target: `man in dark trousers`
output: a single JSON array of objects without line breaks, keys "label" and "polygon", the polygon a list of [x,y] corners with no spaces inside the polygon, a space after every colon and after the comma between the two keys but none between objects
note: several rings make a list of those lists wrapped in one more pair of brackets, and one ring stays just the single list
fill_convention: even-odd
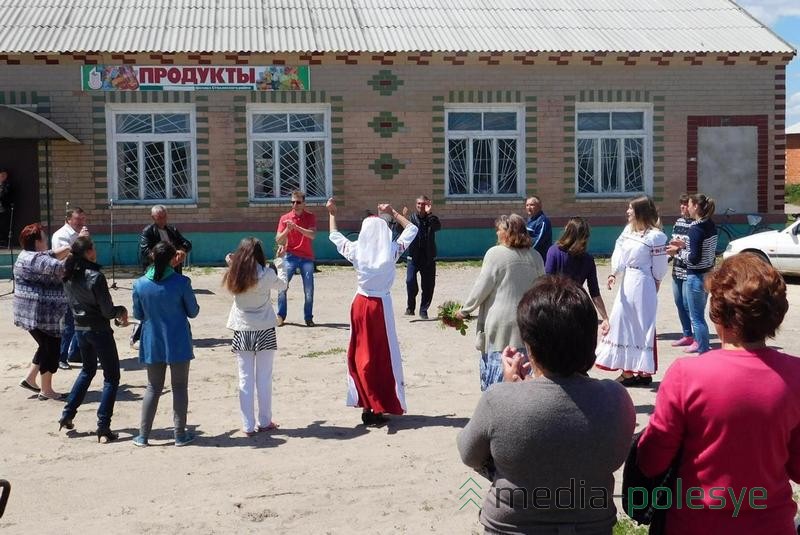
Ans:
[{"label": "man in dark trousers", "polygon": [[13,194],[11,182],[7,169],[0,167],[0,246],[7,247],[10,239],[11,227],[11,207],[13,200]]},{"label": "man in dark trousers", "polygon": [[[435,233],[441,229],[441,224],[439,218],[432,214],[432,201],[425,195],[416,198],[416,210],[408,219],[419,229],[416,237],[408,249],[406,281],[407,291],[407,304],[406,315],[415,315],[416,299],[419,289],[417,281],[417,272],[420,276],[422,294],[420,299],[419,316],[423,319],[428,319],[428,310],[432,300],[435,285],[436,269],[436,252]],[[408,208],[404,206],[403,215],[408,216]]]}]

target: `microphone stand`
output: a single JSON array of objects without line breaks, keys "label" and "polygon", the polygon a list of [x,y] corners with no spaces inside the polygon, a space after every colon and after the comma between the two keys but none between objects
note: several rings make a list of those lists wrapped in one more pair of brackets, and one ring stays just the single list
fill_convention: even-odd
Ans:
[{"label": "microphone stand", "polygon": [[9,256],[9,266],[11,273],[11,283],[12,281],[11,291],[0,295],[2,297],[15,293],[15,281],[13,271],[14,262],[12,236],[13,237],[14,214],[15,206],[12,202],[10,206],[9,228],[7,238],[7,248]]}]

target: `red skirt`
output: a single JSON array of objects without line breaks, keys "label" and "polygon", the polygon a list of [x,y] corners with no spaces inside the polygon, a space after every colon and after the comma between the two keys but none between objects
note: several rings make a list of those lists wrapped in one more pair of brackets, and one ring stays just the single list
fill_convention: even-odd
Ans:
[{"label": "red skirt", "polygon": [[351,307],[351,336],[348,351],[348,372],[354,383],[358,396],[357,406],[379,413],[403,414],[403,409],[396,393],[397,384],[392,367],[390,348],[385,321],[383,301],[380,297],[367,297],[357,293]]}]

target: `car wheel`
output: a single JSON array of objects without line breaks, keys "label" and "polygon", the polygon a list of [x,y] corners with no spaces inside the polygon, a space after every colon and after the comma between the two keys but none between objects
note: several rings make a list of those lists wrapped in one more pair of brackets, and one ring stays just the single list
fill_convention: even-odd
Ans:
[{"label": "car wheel", "polygon": [[757,256],[769,265],[771,265],[769,258],[766,254],[759,250],[752,249],[748,249],[748,250],[741,251],[744,252],[751,253]]}]

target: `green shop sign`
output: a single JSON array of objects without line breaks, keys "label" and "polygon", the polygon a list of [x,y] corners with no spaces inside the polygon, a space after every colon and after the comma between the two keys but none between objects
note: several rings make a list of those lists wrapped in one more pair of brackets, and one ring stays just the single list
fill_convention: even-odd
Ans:
[{"label": "green shop sign", "polygon": [[310,90],[310,74],[308,66],[179,66],[85,65],[82,68],[81,87],[83,91],[122,91],[205,90],[301,91]]}]

